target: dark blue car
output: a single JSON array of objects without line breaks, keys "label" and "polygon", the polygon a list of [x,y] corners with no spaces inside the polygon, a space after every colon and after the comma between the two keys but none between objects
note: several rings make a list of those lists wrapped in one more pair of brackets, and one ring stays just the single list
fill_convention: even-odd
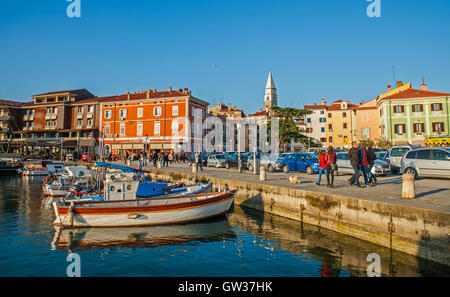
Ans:
[{"label": "dark blue car", "polygon": [[318,158],[314,154],[306,153],[290,153],[285,156],[277,161],[277,166],[275,167],[282,169],[286,173],[290,171],[296,171],[305,172],[309,174],[318,173],[319,169],[319,162]]}]

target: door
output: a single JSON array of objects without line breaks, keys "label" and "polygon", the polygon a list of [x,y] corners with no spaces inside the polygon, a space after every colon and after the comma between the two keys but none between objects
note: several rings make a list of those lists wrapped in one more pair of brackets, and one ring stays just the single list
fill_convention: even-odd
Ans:
[{"label": "door", "polygon": [[296,155],[294,154],[290,154],[286,156],[284,164],[287,165],[290,171],[295,171],[297,170],[296,165]]},{"label": "door", "polygon": [[305,172],[306,170],[307,165],[306,160],[304,156],[305,155],[299,154],[296,157],[296,166],[298,171],[300,171]]},{"label": "door", "polygon": [[431,150],[427,149],[422,149],[424,150],[419,150],[417,151],[416,160],[416,167],[418,171],[419,176],[428,176],[433,175],[432,163],[431,156]]},{"label": "door", "polygon": [[431,164],[432,162],[431,174],[436,177],[450,177],[450,152],[446,151],[447,150],[435,149],[437,150],[432,150],[432,159]]}]

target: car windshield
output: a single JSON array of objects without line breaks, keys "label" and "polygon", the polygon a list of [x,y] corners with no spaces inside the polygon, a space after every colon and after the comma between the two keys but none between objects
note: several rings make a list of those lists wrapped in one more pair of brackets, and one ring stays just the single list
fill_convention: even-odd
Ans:
[{"label": "car windshield", "polygon": [[216,155],[216,159],[226,159],[225,155]]},{"label": "car windshield", "polygon": [[312,161],[317,161],[318,159],[319,158],[315,155],[311,154],[306,154],[304,155],[305,159]]},{"label": "car windshield", "polygon": [[411,149],[407,148],[394,148],[392,149],[391,150],[391,154],[389,154],[393,157],[400,157],[404,155],[404,153],[408,152]]},{"label": "car windshield", "polygon": [[376,152],[375,154],[377,159],[382,159],[386,158],[387,153],[385,152]]}]

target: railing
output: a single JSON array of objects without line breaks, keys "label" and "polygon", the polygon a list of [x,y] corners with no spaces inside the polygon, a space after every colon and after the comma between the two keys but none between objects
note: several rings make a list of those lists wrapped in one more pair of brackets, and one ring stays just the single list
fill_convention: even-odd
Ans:
[{"label": "railing", "polygon": [[34,115],[24,115],[23,118],[24,121],[30,121],[34,120]]}]

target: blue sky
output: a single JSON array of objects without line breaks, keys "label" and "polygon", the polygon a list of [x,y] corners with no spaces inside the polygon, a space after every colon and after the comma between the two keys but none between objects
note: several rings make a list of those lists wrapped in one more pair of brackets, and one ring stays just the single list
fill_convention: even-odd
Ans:
[{"label": "blue sky", "polygon": [[333,100],[348,99],[355,103],[373,98],[385,91],[388,84],[394,84],[393,65],[398,80],[411,81],[416,88],[424,75],[431,90],[450,92],[450,0],[381,0],[381,18],[368,18],[366,8],[370,3],[365,0],[268,1],[240,0],[157,0],[81,0],[81,18],[67,18],[66,8],[70,3],[63,0],[0,0],[0,98],[22,101],[30,100],[30,96],[38,93],[65,89],[86,88],[99,97],[149,89],[190,88],[195,96],[214,104],[220,100],[241,107],[249,114],[263,106],[264,89],[269,71],[273,73],[279,96],[279,105],[301,107],[324,98],[329,102]]}]

